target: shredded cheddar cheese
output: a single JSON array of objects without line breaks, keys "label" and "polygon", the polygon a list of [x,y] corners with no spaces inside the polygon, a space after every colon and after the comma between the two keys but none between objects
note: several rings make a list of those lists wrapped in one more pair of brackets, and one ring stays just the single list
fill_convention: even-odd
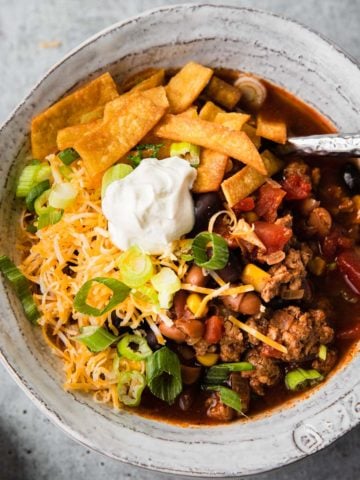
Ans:
[{"label": "shredded cheddar cheese", "polygon": [[[111,243],[107,227],[107,222],[101,210],[101,188],[100,179],[90,178],[81,159],[72,167],[72,173],[69,181],[79,192],[73,204],[67,208],[59,222],[39,230],[34,234],[27,231],[26,226],[29,214],[25,212],[21,215],[20,222],[21,234],[18,241],[18,249],[23,259],[19,267],[25,276],[39,287],[33,295],[41,313],[39,321],[45,341],[54,353],[61,358],[64,364],[65,378],[64,386],[66,390],[79,390],[85,392],[93,392],[95,402],[105,403],[111,402],[115,409],[119,407],[117,385],[119,372],[128,369],[124,362],[120,362],[115,348],[108,348],[100,353],[92,353],[83,345],[74,339],[79,333],[81,327],[92,325],[103,326],[105,322],[114,335],[119,335],[119,327],[128,326],[134,329],[139,328],[146,321],[161,345],[166,343],[157,325],[157,315],[145,310],[133,300],[133,296],[129,295],[124,302],[118,305],[112,314],[107,313],[99,317],[94,317],[80,313],[73,308],[74,297],[84,283],[94,277],[103,276],[120,279],[116,263],[121,251]],[[186,273],[188,267],[186,261],[170,252],[162,257],[151,257],[156,268],[169,267],[182,279]],[[107,287],[97,284],[89,293],[87,301],[96,308],[102,308],[109,300],[109,291]],[[60,167],[61,163],[56,155],[47,156],[55,183],[63,182]],[[171,325],[173,321],[162,312],[159,313],[161,319]],[[181,241],[174,248],[185,248]]]}]

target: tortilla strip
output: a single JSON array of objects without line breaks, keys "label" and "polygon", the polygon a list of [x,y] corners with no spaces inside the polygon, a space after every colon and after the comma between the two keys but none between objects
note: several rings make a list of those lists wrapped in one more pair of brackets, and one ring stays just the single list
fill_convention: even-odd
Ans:
[{"label": "tortilla strip", "polygon": [[115,111],[114,114],[102,122],[100,126],[92,130],[83,136],[74,146],[75,149],[83,159],[85,166],[91,175],[95,175],[111,166],[139,143],[142,139],[158,122],[165,113],[167,108],[157,104],[152,101],[142,92],[137,92],[136,94],[128,95],[122,105],[121,111]]},{"label": "tortilla strip", "polygon": [[165,71],[164,69],[160,69],[148,78],[145,79],[136,85],[131,89],[132,92],[137,91],[143,91],[151,89],[162,85],[164,81]]},{"label": "tortilla strip", "polygon": [[98,127],[102,122],[101,118],[100,120],[96,120],[92,122],[67,127],[58,131],[57,136],[57,144],[58,150],[63,150],[70,147],[73,147],[76,142],[85,134],[92,130],[94,128]]},{"label": "tortilla strip", "polygon": [[[122,112],[123,108],[127,105],[128,99],[132,96],[136,96],[133,98],[137,98],[137,96],[140,92],[136,91],[131,91],[120,96],[116,99],[106,104],[104,112],[104,122],[108,121],[111,117]],[[164,108],[167,108],[169,105],[166,95],[165,88],[161,86],[154,88],[141,92],[141,94],[150,100],[155,104]]]},{"label": "tortilla strip", "polygon": [[166,87],[166,91],[170,106],[170,111],[174,113],[180,113],[187,109],[196,99],[198,97],[209,81],[213,73],[213,70],[196,63],[190,62],[183,67],[176,75],[172,77]]},{"label": "tortilla strip", "polygon": [[260,111],[257,117],[257,126],[256,133],[257,135],[281,144],[285,144],[287,139],[287,129],[285,120],[278,114],[269,110],[263,110],[265,111]]},{"label": "tortilla strip", "polygon": [[227,202],[231,208],[234,205],[251,194],[265,182],[267,178],[273,175],[282,168],[283,162],[266,149],[261,155],[262,158],[267,171],[267,175],[263,175],[250,166],[246,166],[236,173],[222,182],[221,187]]},{"label": "tortilla strip", "polygon": [[[197,177],[192,190],[198,193],[203,193],[218,190],[225,174],[229,159],[228,156],[208,149],[203,149],[200,160],[200,165],[197,170]],[[221,124],[227,128],[234,130],[240,131],[245,123],[251,118],[250,115],[235,112],[229,113],[224,112],[211,102],[207,102],[211,104],[208,108],[208,112],[216,114],[214,119],[215,123]],[[218,109],[220,112],[216,113]]]},{"label": "tortilla strip", "polygon": [[192,189],[195,193],[204,193],[218,190],[220,186],[224,176],[228,162],[228,156],[208,149],[202,149],[200,157],[200,164],[197,170],[197,176]]},{"label": "tortilla strip", "polygon": [[57,150],[57,131],[63,128],[81,123],[81,117],[85,114],[93,111],[99,107],[104,105],[118,96],[118,94],[115,83],[109,73],[105,73],[91,82],[62,99],[43,112],[33,118],[31,126],[31,133],[32,153],[33,157],[41,159]]},{"label": "tortilla strip", "polygon": [[219,123],[223,125],[223,126],[232,130],[236,130],[238,131],[242,129],[246,122],[250,120],[251,115],[235,112],[227,113],[218,113],[215,118],[215,123]]},{"label": "tortilla strip", "polygon": [[262,174],[267,174],[262,158],[259,153],[247,135],[241,131],[234,131],[218,124],[200,119],[187,118],[180,115],[174,115],[168,114],[154,130],[154,133],[161,138],[168,138],[177,141],[183,141],[192,143],[224,154],[234,158],[244,163],[252,166]]},{"label": "tortilla strip", "polygon": [[119,90],[120,93],[124,93],[132,89],[137,85],[151,77],[156,74],[159,70],[159,69],[153,67],[149,67],[149,68],[144,69],[133,74],[128,77],[127,77],[120,83]]},{"label": "tortilla strip", "polygon": [[104,105],[101,105],[95,109],[82,115],[80,119],[80,124],[86,124],[92,122],[96,120],[102,119],[104,112]]},{"label": "tortilla strip", "polygon": [[261,137],[256,135],[256,128],[246,123],[245,123],[242,128],[243,131],[247,134],[250,139],[254,144],[257,149],[259,149],[261,145]]},{"label": "tortilla strip", "polygon": [[199,116],[201,119],[209,121],[214,121],[218,113],[226,113],[220,107],[216,106],[213,102],[209,101],[207,101],[200,111]]},{"label": "tortilla strip", "polygon": [[205,94],[217,103],[226,108],[232,110],[239,101],[241,96],[241,90],[217,77],[214,75],[211,79],[208,85],[205,90]]}]

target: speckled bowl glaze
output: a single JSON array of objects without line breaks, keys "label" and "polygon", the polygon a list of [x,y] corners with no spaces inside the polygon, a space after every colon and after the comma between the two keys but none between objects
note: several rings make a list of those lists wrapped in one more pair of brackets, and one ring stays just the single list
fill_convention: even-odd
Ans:
[{"label": "speckled bowl glaze", "polygon": [[[47,107],[70,89],[105,70],[109,70],[118,79],[146,66],[179,66],[192,59],[208,65],[238,68],[254,72],[283,86],[321,111],[342,131],[360,131],[360,91],[356,86],[360,84],[360,71],[357,65],[326,40],[296,23],[268,13],[247,9],[205,5],[182,5],[162,8],[114,25],[96,35],[73,51],[40,81],[2,127],[0,133],[0,182],[1,200],[0,223],[0,251],[16,258],[15,242],[18,208],[14,201],[14,179],[20,170],[28,144],[27,136],[31,117]],[[212,427],[184,428],[147,419],[125,412],[117,412],[97,404],[89,397],[67,393],[62,390],[63,379],[60,362],[52,355],[41,339],[40,332],[26,321],[16,298],[7,286],[2,284],[0,288],[0,348],[2,361],[19,384],[44,413],[70,435],[87,446],[113,458],[159,471],[209,477],[244,475],[269,470],[299,459],[328,445],[360,421],[360,385],[359,378],[360,358],[355,353],[326,384],[301,401],[280,408],[269,415],[229,425]]]}]

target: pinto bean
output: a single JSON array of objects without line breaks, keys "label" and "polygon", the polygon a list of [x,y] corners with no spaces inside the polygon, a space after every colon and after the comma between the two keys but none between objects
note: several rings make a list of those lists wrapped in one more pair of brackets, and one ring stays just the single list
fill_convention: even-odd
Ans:
[{"label": "pinto bean", "polygon": [[260,312],[261,302],[260,298],[255,294],[253,293],[246,293],[245,295],[244,293],[240,306],[240,313],[242,313],[246,315],[254,315],[259,313]]},{"label": "pinto bean", "polygon": [[183,383],[186,385],[191,385],[195,383],[199,378],[201,373],[201,367],[192,367],[184,365],[181,365],[181,372]]},{"label": "pinto bean", "polygon": [[308,224],[312,227],[314,227],[315,231],[318,236],[323,237],[327,236],[330,232],[332,224],[332,219],[330,213],[325,209],[321,207],[317,207],[309,214]]},{"label": "pinto bean", "polygon": [[181,290],[177,292],[176,292],[174,297],[174,301],[173,303],[177,319],[178,318],[182,318],[184,314],[185,310],[186,302],[188,295],[188,294],[185,290]]},{"label": "pinto bean", "polygon": [[192,285],[201,286],[201,287],[205,286],[207,281],[207,277],[204,275],[203,270],[202,268],[196,265],[192,265],[192,266],[187,273],[185,279],[185,283],[188,283]]},{"label": "pinto bean", "polygon": [[246,293],[244,294],[240,294],[233,296],[223,296],[222,300],[225,306],[231,310],[246,315],[254,315],[260,312],[261,300],[256,294],[252,293]]},{"label": "pinto bean", "polygon": [[185,341],[186,337],[185,333],[178,328],[173,325],[174,326],[168,326],[163,323],[161,323],[159,327],[160,330],[162,334],[166,337],[171,339],[178,343],[181,343]]},{"label": "pinto bean", "polygon": [[176,326],[179,330],[192,339],[199,338],[203,337],[204,329],[204,324],[199,320],[194,319],[191,319],[187,320],[180,320],[176,321]]}]

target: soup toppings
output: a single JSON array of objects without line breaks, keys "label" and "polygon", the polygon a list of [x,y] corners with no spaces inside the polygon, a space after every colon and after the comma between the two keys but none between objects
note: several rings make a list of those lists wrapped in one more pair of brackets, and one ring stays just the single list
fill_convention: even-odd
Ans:
[{"label": "soup toppings", "polygon": [[334,131],[333,127],[319,114],[283,90],[255,76],[231,70],[213,69],[191,62],[178,71],[149,68],[116,85],[108,72],[62,99],[31,121],[32,155],[18,178],[16,196],[23,200],[17,249],[23,255],[18,267],[6,256],[0,257],[0,269],[13,286],[29,319],[41,327],[45,340],[64,363],[65,389],[92,393],[96,402],[112,404],[116,408],[135,408],[142,414],[191,423],[225,422],[269,408],[324,380],[360,336],[360,265],[359,242],[360,209],[359,170],[353,162],[345,164],[277,155],[277,145],[285,143],[289,134],[316,134]]}]

